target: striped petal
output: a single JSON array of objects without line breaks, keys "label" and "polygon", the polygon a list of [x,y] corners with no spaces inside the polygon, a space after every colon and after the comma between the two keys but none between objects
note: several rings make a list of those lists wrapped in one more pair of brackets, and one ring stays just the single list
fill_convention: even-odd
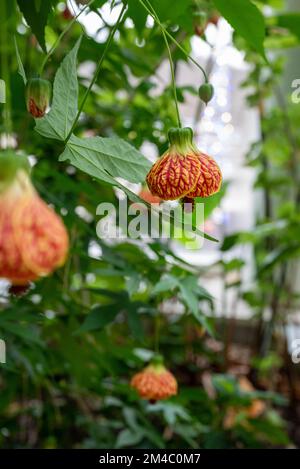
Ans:
[{"label": "striped petal", "polygon": [[213,158],[203,153],[198,153],[198,159],[200,163],[200,170],[196,184],[193,190],[186,194],[188,198],[202,197],[202,198],[210,196],[219,191],[221,186],[222,180],[222,175],[219,167]]},{"label": "striped petal", "polygon": [[151,193],[159,197],[163,200],[174,200],[182,197],[194,189],[198,180],[201,166],[198,156],[192,153],[185,155],[167,152],[153,165],[153,166],[147,176],[146,180]]}]

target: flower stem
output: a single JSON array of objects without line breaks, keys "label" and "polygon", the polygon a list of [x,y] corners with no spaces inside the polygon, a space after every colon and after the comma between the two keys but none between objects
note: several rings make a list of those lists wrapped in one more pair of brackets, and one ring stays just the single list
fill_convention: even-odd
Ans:
[{"label": "flower stem", "polygon": [[93,78],[91,82],[84,95],[78,111],[72,126],[68,135],[65,141],[66,144],[70,138],[77,123],[85,103],[90,92],[97,79],[99,73],[103,62],[107,52],[109,48],[115,33],[119,25],[126,8],[127,8],[127,3],[124,4],[116,22],[110,33],[103,52],[101,57],[99,61]]},{"label": "flower stem", "polygon": [[42,75],[45,66],[47,62],[61,41],[65,35],[70,29],[77,20],[78,18],[95,0],[90,0],[89,3],[84,6],[79,12],[70,22],[57,38],[57,39],[46,55],[44,59],[40,68],[39,75]]},{"label": "flower stem", "polygon": [[181,128],[182,127],[181,122],[178,104],[177,93],[175,77],[174,66],[170,49],[169,45],[168,40],[164,31],[162,31],[162,32],[165,42],[168,52],[169,59],[171,72],[172,82],[173,91],[174,95],[174,99],[177,117],[178,122],[178,126]]},{"label": "flower stem", "polygon": [[[173,91],[174,95],[174,99],[177,117],[178,123],[178,127],[182,128],[181,122],[178,104],[177,93],[175,76],[174,65],[172,58],[172,56],[167,37],[165,32],[162,28],[162,33],[168,53],[168,55],[170,66],[172,82]],[[154,8],[148,0],[146,0],[146,1],[148,5],[151,9],[157,20],[159,20]]]},{"label": "flower stem", "polygon": [[[184,54],[187,58],[188,58],[200,69],[204,76],[205,82],[208,83],[208,78],[206,73],[202,66],[194,59],[187,52],[178,42],[167,30],[163,25],[159,19],[152,5],[151,6],[151,10],[149,9],[143,0],[138,0],[139,2],[144,8],[148,13],[160,27],[168,37]],[[145,1],[149,4],[148,0]]]}]

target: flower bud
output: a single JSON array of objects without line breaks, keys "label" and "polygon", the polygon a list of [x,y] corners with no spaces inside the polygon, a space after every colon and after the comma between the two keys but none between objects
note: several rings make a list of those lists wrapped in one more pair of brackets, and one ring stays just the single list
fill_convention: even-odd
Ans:
[{"label": "flower bud", "polygon": [[51,97],[51,83],[47,80],[39,78],[32,78],[27,81],[26,88],[26,100],[27,110],[31,113],[34,118],[40,118],[44,116],[49,105]]},{"label": "flower bud", "polygon": [[214,90],[213,86],[209,83],[204,83],[204,84],[200,86],[198,91],[200,99],[206,104],[212,99],[214,94]]}]

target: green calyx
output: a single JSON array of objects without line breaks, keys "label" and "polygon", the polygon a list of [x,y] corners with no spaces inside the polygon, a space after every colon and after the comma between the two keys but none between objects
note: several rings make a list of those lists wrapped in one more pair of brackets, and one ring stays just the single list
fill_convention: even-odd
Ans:
[{"label": "green calyx", "polygon": [[26,156],[18,155],[14,151],[10,150],[0,151],[0,192],[3,192],[13,181],[16,175],[19,170],[25,170],[29,175],[30,169],[30,165],[28,160]]},{"label": "green calyx", "polygon": [[147,368],[152,371],[156,373],[161,373],[165,371],[164,360],[161,354],[155,354],[151,360],[151,361]]},{"label": "green calyx", "polygon": [[170,141],[170,147],[175,149],[175,151],[183,155],[189,152],[193,152],[196,150],[195,146],[193,142],[193,132],[191,128],[188,127],[184,128],[171,128],[168,133],[169,143]]},{"label": "green calyx", "polygon": [[28,111],[35,117],[42,117],[44,114],[50,102],[52,91],[52,87],[51,83],[47,80],[37,77],[31,78],[27,81],[25,93],[26,93],[26,102]]}]

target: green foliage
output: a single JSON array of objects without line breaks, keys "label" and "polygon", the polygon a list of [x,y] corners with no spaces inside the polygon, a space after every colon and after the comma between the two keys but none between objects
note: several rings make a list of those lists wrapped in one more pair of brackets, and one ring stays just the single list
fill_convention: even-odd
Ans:
[{"label": "green foliage", "polygon": [[36,37],[42,49],[46,52],[45,35],[45,27],[47,23],[49,14],[51,10],[51,0],[43,0],[42,2],[23,0],[17,0],[18,5],[26,21],[31,28],[33,33]]},{"label": "green foliage", "polygon": [[214,0],[215,5],[223,16],[228,21],[238,34],[242,36],[250,45],[264,57],[265,57],[264,46],[263,44],[265,35],[265,25],[264,18],[259,9],[249,0]]},{"label": "green foliage", "polygon": [[53,89],[53,100],[50,112],[42,118],[36,121],[36,130],[43,136],[60,140],[65,141],[71,129],[78,110],[78,92],[77,69],[77,55],[81,40],[80,38],[73,48],[64,59],[56,74]]}]

